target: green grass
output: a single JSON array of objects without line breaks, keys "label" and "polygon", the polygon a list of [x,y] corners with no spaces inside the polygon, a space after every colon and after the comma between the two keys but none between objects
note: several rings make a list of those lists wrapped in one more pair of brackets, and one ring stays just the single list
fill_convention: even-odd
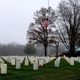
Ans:
[{"label": "green grass", "polygon": [[80,80],[80,63],[77,62],[76,61],[74,66],[69,65],[69,64],[65,59],[61,59],[60,63],[60,67],[58,68],[54,67],[54,62],[55,60],[52,61],[44,65],[43,67],[39,68],[39,70],[35,71],[33,69],[33,65],[31,64],[28,66],[24,66],[24,61],[21,65],[21,69],[20,70],[16,70],[14,65],[13,67],[11,64],[5,61],[5,63],[7,63],[8,71],[7,69],[8,73],[6,74],[0,74],[0,80]]}]

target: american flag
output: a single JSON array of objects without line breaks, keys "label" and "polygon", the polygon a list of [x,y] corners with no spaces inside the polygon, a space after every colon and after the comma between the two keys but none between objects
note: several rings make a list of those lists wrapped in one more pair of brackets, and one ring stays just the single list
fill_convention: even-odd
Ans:
[{"label": "american flag", "polygon": [[49,22],[48,23],[48,19],[47,17],[45,21],[43,21],[42,25],[45,29],[46,28]]}]

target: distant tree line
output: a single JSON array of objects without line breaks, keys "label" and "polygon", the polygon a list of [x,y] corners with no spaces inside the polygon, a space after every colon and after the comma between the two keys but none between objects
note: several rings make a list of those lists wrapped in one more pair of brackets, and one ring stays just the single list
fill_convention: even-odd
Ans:
[{"label": "distant tree line", "polygon": [[[29,44],[23,45],[19,44],[15,42],[11,42],[13,43],[5,44],[1,44],[0,42],[0,56],[24,56],[25,55],[30,56],[28,55],[32,56],[30,55],[39,56],[45,55],[44,54],[44,47],[42,46],[35,46],[34,50],[33,50],[31,45],[31,47],[27,46]],[[50,54],[52,55],[56,55],[56,47],[51,47],[48,49]],[[26,55],[24,52],[25,48],[27,49],[28,47],[31,51],[32,50],[35,52],[36,51],[36,54],[30,53],[29,55],[26,51]],[[60,46],[58,51],[60,55],[61,53],[63,50],[61,50],[65,48],[61,46],[61,48]],[[35,49],[36,49],[37,50],[35,50]],[[29,52],[30,52],[30,51],[29,50]]]},{"label": "distant tree line", "polygon": [[14,43],[5,44],[1,44],[0,42],[0,55],[3,56],[10,55],[8,56],[12,55],[16,56],[17,55],[27,55],[23,52],[25,45],[23,45],[13,42]]}]

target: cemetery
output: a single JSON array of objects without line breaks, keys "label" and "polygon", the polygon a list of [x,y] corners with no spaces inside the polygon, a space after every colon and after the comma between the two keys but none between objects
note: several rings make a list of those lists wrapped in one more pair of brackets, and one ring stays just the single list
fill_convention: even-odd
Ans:
[{"label": "cemetery", "polygon": [[55,56],[51,57],[47,56],[48,57],[41,56],[43,57],[37,56],[1,56],[0,59],[0,80],[12,80],[10,79],[15,80],[65,80],[63,79],[68,80],[79,80],[80,78],[80,57],[68,57],[64,56],[60,57],[53,57]]},{"label": "cemetery", "polygon": [[[0,15],[1,19],[0,28],[1,32],[0,30],[0,80],[80,80],[80,0],[61,0],[58,4],[57,8],[55,9],[54,7],[56,3],[57,0],[55,2],[55,4],[53,0],[52,1],[50,4],[50,1],[48,0],[40,2],[38,2],[42,0],[34,0],[36,1],[30,0],[6,0],[2,0],[0,6]],[[34,12],[33,19],[32,21],[31,16],[32,18],[32,12],[36,9],[38,9]],[[19,42],[19,40],[21,44],[13,42],[13,44],[12,41],[15,41]],[[25,37],[22,36],[26,36],[26,43],[25,41]],[[47,1],[47,5],[45,7],[45,5]],[[53,3],[52,6],[51,5],[52,2]],[[7,42],[11,42],[10,44]],[[26,33],[26,34],[24,33],[25,31]],[[2,43],[1,41],[2,38]]]}]

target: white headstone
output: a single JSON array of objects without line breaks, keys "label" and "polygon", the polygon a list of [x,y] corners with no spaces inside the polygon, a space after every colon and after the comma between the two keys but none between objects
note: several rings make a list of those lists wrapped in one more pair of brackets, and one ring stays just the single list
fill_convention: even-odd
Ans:
[{"label": "white headstone", "polygon": [[56,59],[55,62],[55,67],[59,67],[60,61],[60,57]]},{"label": "white headstone", "polygon": [[70,64],[70,58],[66,57],[67,62]]},{"label": "white headstone", "polygon": [[45,58],[43,58],[43,64],[46,64],[47,63]]},{"label": "white headstone", "polygon": [[80,57],[77,57],[77,60],[80,64]]},{"label": "white headstone", "polygon": [[14,65],[15,65],[15,59],[11,59],[11,64]]},{"label": "white headstone", "polygon": [[7,64],[1,64],[1,74],[7,74]]},{"label": "white headstone", "polygon": [[46,57],[46,63],[50,62],[49,61],[49,57]]},{"label": "white headstone", "polygon": [[10,64],[11,63],[11,59],[9,55],[7,58],[7,60]]},{"label": "white headstone", "polygon": [[43,60],[39,60],[39,65],[43,66]]},{"label": "white headstone", "polygon": [[20,61],[16,59],[16,69],[20,69]]},{"label": "white headstone", "polygon": [[1,67],[2,62],[3,63],[0,59],[0,69]]},{"label": "white headstone", "polygon": [[29,62],[27,58],[25,60],[25,66],[28,66],[29,64]]},{"label": "white headstone", "polygon": [[33,65],[33,70],[38,70],[38,62],[34,62]]},{"label": "white headstone", "polygon": [[70,61],[70,65],[74,65],[74,57],[71,57]]},{"label": "white headstone", "polygon": [[77,58],[73,59],[76,61],[77,61]]}]

